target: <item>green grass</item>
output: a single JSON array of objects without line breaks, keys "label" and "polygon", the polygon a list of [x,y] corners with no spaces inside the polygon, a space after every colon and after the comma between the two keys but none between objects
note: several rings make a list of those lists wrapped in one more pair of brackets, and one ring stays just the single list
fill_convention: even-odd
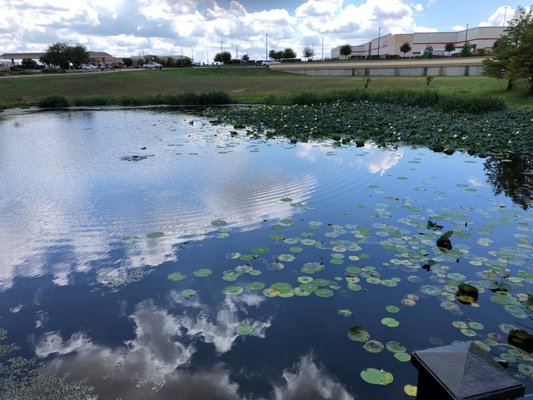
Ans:
[{"label": "green grass", "polygon": [[[263,69],[220,68],[216,69],[165,69],[161,71],[147,71],[141,70],[104,73],[62,74],[0,78],[0,108],[35,106],[43,98],[53,94],[66,97],[70,102],[80,102],[84,99],[89,104],[94,97],[136,97],[174,95],[189,93],[203,93],[221,91],[228,93],[235,102],[248,103],[269,103],[288,104],[293,96],[304,91],[319,94],[333,90],[343,90],[362,89],[364,84],[365,77],[314,77],[280,72]],[[506,91],[504,81],[483,77],[434,77],[430,89],[442,94],[464,94],[483,97],[494,96],[503,98],[509,107],[533,109],[533,102],[525,87],[519,87],[510,93]],[[397,89],[428,91],[425,77],[372,77],[368,90],[374,92]]]}]

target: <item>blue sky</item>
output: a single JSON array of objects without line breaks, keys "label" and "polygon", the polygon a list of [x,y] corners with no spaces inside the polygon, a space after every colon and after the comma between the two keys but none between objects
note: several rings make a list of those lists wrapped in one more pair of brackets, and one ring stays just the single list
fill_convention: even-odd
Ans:
[{"label": "blue sky", "polygon": [[330,49],[345,43],[355,44],[362,43],[377,36],[379,26],[382,33],[411,33],[415,31],[441,31],[462,30],[466,27],[503,25],[504,13],[509,21],[520,2],[511,0],[276,0],[265,1],[244,0],[0,0],[0,53],[7,52],[44,51],[48,45],[59,41],[84,44],[89,50],[108,52],[118,57],[146,54],[172,55],[177,54],[193,55],[196,61],[211,61],[216,52],[220,52],[220,41],[224,50],[231,51],[234,57],[246,53],[252,58],[265,58],[265,35],[269,34],[269,49],[293,48],[300,56],[305,45],[314,47],[318,57],[323,38],[326,56],[330,54]]}]

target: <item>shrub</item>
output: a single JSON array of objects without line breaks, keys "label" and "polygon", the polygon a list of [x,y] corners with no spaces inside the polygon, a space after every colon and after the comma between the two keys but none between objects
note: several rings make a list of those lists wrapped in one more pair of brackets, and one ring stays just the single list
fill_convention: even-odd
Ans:
[{"label": "shrub", "polygon": [[66,98],[66,97],[58,95],[52,95],[41,99],[38,103],[38,107],[41,108],[63,108],[68,107],[70,106],[69,102]]}]

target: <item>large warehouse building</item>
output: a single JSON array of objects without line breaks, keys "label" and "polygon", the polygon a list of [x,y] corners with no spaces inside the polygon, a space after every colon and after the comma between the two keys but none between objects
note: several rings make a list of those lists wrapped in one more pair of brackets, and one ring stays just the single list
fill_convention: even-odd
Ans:
[{"label": "large warehouse building", "polygon": [[[494,45],[495,41],[504,34],[506,27],[477,27],[471,29],[454,32],[424,32],[409,34],[397,34],[393,35],[389,34],[374,39],[369,42],[352,46],[352,54],[347,58],[356,57],[358,58],[363,57],[378,56],[383,57],[392,55],[405,56],[399,49],[404,43],[408,42],[412,50],[405,54],[406,57],[419,56],[423,54],[427,46],[433,46],[433,55],[449,55],[445,50],[446,43],[454,43],[457,53],[463,46],[467,42],[473,46],[473,53],[479,55],[485,52],[490,52]],[[331,58],[345,58],[340,53],[340,46],[331,50]]]}]

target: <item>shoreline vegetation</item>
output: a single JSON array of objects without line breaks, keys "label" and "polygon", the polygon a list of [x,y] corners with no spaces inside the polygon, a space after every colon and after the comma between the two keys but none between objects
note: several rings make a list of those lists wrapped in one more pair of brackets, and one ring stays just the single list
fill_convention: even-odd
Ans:
[{"label": "shoreline vegetation", "polygon": [[[240,71],[217,69],[208,71],[181,70],[116,73],[88,76],[66,77],[74,80],[69,83],[57,86],[48,78],[32,78],[49,89],[53,87],[57,94],[23,101],[43,109],[64,109],[70,107],[93,107],[112,106],[135,107],[152,105],[179,106],[214,106],[236,104],[246,104],[250,106],[203,111],[215,122],[233,125],[235,129],[244,128],[249,135],[264,134],[268,137],[287,137],[291,142],[331,139],[338,145],[351,142],[359,145],[370,140],[379,145],[390,146],[402,145],[425,146],[435,151],[451,154],[456,151],[463,151],[476,156],[504,156],[514,154],[528,156],[533,153],[533,109],[516,109],[508,98],[491,95],[488,89],[479,83],[501,82],[482,77],[438,78],[456,87],[428,87],[425,79],[415,78],[402,79],[374,78],[364,83],[372,88],[362,88],[360,80],[334,77],[321,78],[300,76],[264,70]],[[100,96],[89,92],[80,97],[80,85],[91,79],[102,80],[113,88],[112,93],[102,89]],[[159,85],[147,91],[146,82],[156,82],[189,77],[189,85],[182,85],[178,91],[175,84],[168,88],[174,93],[164,92]],[[23,90],[25,84],[17,78],[6,81]],[[131,93],[129,87],[139,78],[136,93]],[[71,95],[73,81],[78,87],[77,95]],[[5,93],[0,98],[0,104],[5,104]],[[6,82],[0,79],[0,93]],[[382,87],[383,81],[396,84]],[[271,87],[261,91],[265,84]],[[477,82],[479,88],[470,86]],[[311,87],[309,83],[320,84]],[[193,87],[199,90],[185,90]]]}]

